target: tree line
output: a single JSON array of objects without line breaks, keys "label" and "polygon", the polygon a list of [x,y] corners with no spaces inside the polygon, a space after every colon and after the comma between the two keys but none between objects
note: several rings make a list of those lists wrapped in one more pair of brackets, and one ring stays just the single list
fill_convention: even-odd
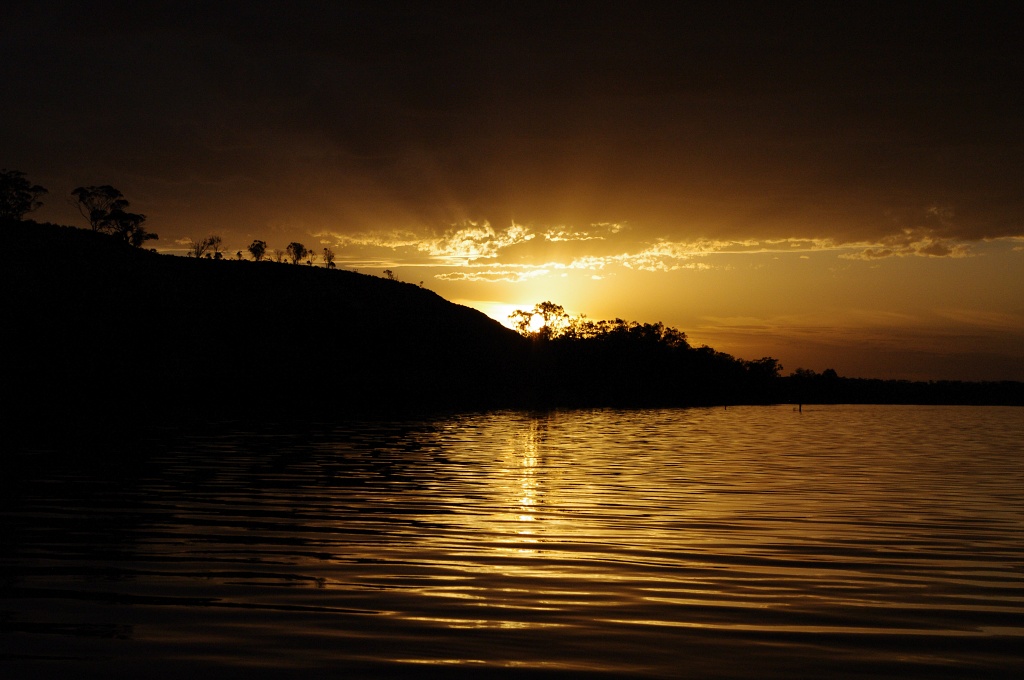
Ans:
[{"label": "tree line", "polygon": [[545,300],[529,310],[516,310],[509,317],[516,330],[530,342],[532,375],[528,377],[541,400],[569,405],[609,404],[628,405],[738,403],[768,403],[774,400],[782,367],[776,359],[767,357],[747,362],[707,346],[691,347],[684,332],[661,323],[643,323],[621,319],[592,320],[583,315],[573,317],[567,314],[562,306]]},{"label": "tree line", "polygon": [[736,359],[727,354],[716,351],[705,345],[695,348],[691,347],[684,332],[659,322],[653,323],[644,323],[617,318],[612,320],[590,320],[585,315],[571,316],[565,312],[564,307],[550,301],[545,301],[535,305],[532,310],[515,310],[509,317],[515,328],[520,334],[537,342],[578,348],[582,344],[614,346],[619,349],[631,348],[677,352],[713,353],[726,362],[735,362],[747,372],[766,378],[778,377],[783,368],[775,358],[767,357],[751,361]]},{"label": "tree line", "polygon": [[[149,241],[159,239],[158,233],[150,232],[144,224],[146,215],[129,211],[130,203],[120,191],[110,185],[76,187],[68,198],[94,231],[111,235],[134,247],[141,247]],[[31,182],[23,171],[2,169],[0,173],[0,220],[20,221],[43,205],[41,198],[49,193],[47,189]],[[296,241],[290,243],[282,250],[271,250],[265,241],[256,238],[246,249],[254,261],[269,261],[314,264],[321,259],[326,269],[336,269],[336,254],[330,247],[324,247],[320,253]],[[218,235],[211,235],[201,239],[187,239],[187,257],[221,260],[225,258],[223,239]],[[235,259],[243,260],[243,250],[235,252]],[[393,273],[386,269],[386,278],[393,279]]]}]

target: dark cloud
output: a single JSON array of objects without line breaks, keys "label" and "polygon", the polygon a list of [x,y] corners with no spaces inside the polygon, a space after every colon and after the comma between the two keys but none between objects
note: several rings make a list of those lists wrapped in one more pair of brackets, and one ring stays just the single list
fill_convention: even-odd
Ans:
[{"label": "dark cloud", "polygon": [[470,3],[42,3],[15,7],[3,29],[4,129],[5,163],[62,192],[82,183],[111,182],[137,198],[164,230],[218,224],[241,233],[250,228],[312,229],[435,228],[469,219],[582,228],[601,222],[629,222],[652,236],[875,239],[922,226],[907,215],[937,204],[954,207],[957,218],[942,236],[978,239],[1021,234],[1024,106],[1018,84],[1024,81],[1017,21],[994,5],[917,5],[744,3],[656,10],[610,3],[520,4],[498,9]]}]

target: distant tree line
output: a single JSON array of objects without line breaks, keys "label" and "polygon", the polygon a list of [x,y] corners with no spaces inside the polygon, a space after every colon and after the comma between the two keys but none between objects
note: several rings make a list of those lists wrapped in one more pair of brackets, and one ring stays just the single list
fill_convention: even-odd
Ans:
[{"label": "distant tree line", "polygon": [[591,321],[584,316],[570,317],[561,305],[545,300],[530,310],[516,310],[509,317],[521,335],[531,341],[533,375],[527,376],[541,400],[568,404],[609,403],[642,405],[646,404],[752,403],[766,403],[773,400],[782,367],[776,359],[767,357],[747,362],[707,346],[691,347],[683,331],[659,323],[643,323],[619,319]]},{"label": "distant tree line", "polygon": [[[134,247],[142,247],[147,241],[159,239],[157,234],[149,231],[144,225],[147,216],[128,211],[130,204],[121,192],[110,185],[76,187],[68,198],[94,231],[111,235]],[[5,169],[0,172],[0,221],[23,221],[26,215],[42,206],[40,198],[49,193],[45,187],[33,184],[22,171]],[[269,251],[265,241],[256,239],[246,248],[253,260],[259,262],[268,257],[277,262],[290,261],[293,265],[303,262],[311,266],[322,257],[325,269],[336,269],[336,255],[330,247],[322,248],[322,255],[298,242],[290,242],[283,251]],[[224,259],[223,240],[218,234],[199,239],[187,239],[187,257],[219,260]],[[238,250],[235,257],[239,260],[243,259],[243,251]],[[393,273],[386,271],[387,277],[393,279]]]},{"label": "distant tree line", "polygon": [[[246,249],[254,262],[261,262],[265,260],[279,263],[288,262],[295,264],[304,263],[312,267],[321,257],[326,269],[336,269],[336,256],[333,250],[327,246],[322,249],[322,255],[317,253],[300,242],[290,242],[283,251],[269,249],[266,241],[259,239],[254,239]],[[196,259],[201,258],[218,260],[224,259],[224,255],[221,251],[222,239],[219,235],[211,235],[201,239],[188,239],[187,243],[188,249],[187,256]],[[243,251],[237,251],[236,259],[243,260]]]},{"label": "distant tree line", "polygon": [[806,404],[852,403],[925,404],[1024,404],[1024,384],[1014,381],[921,381],[844,378],[831,368],[820,373],[800,367],[786,377],[782,375],[783,366],[772,356],[746,361],[706,346],[692,347],[682,331],[659,323],[640,323],[621,319],[592,321],[582,316],[570,317],[562,306],[546,300],[530,310],[516,310],[509,316],[514,326],[530,343],[531,357],[522,379],[530,382],[540,402],[567,405],[611,404],[618,405],[687,405],[779,403]]},{"label": "distant tree line", "polygon": [[841,377],[831,368],[819,373],[809,369],[799,368],[794,372],[778,381],[777,401],[784,403],[817,404],[855,403],[876,404],[929,404],[1024,405],[1024,384],[1017,381],[980,381],[974,382],[950,380],[927,381],[893,380]]}]

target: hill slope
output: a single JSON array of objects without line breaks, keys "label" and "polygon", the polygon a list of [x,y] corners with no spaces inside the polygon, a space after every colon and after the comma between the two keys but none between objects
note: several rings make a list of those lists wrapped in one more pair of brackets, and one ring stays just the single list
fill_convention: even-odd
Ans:
[{"label": "hill slope", "polygon": [[154,409],[175,409],[185,412],[264,413],[315,408],[331,412],[348,409],[458,408],[515,401],[515,382],[508,369],[523,355],[525,340],[476,310],[450,303],[432,292],[413,285],[350,272],[266,262],[199,260],[167,256],[130,248],[102,234],[54,225],[16,223],[3,226],[9,240],[37,257],[8,260],[2,270],[3,304],[8,313],[9,388],[18,395],[20,410],[137,417]]}]

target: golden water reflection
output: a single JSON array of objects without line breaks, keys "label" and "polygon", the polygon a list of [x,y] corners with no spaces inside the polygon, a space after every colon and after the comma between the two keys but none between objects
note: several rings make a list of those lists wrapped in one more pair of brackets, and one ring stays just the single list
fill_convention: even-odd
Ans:
[{"label": "golden water reflection", "polygon": [[[535,526],[540,499],[540,475],[543,471],[539,466],[539,445],[543,423],[539,419],[531,421],[522,436],[513,435],[506,445],[507,452],[504,467],[508,475],[507,489],[509,506],[513,508],[514,520],[520,524],[515,530],[516,540],[522,546],[539,543],[534,534],[544,529]],[[516,547],[518,554],[534,554],[537,550],[527,547]]]},{"label": "golden water reflection", "polygon": [[[472,429],[456,421],[437,433],[431,445],[444,450],[445,467],[426,471],[433,480],[445,479],[445,516],[429,512],[421,519],[435,528],[411,537],[422,553],[418,561],[449,574],[415,590],[424,598],[460,602],[469,609],[428,618],[439,626],[509,628],[508,611],[518,612],[515,625],[525,628],[576,626],[584,610],[593,622],[718,630],[836,631],[837,627],[824,612],[837,609],[875,610],[897,590],[920,587],[917,545],[928,545],[943,525],[902,519],[946,512],[962,498],[960,481],[932,460],[934,451],[910,440],[922,432],[907,428],[897,453],[847,440],[845,452],[818,445],[823,425],[842,435],[850,422],[816,420],[813,409],[780,431],[769,420],[747,421],[750,411],[738,408],[725,412],[646,412],[642,423],[631,422],[632,413],[580,412],[528,415],[474,416]],[[899,555],[893,571],[874,572],[880,549]],[[898,497],[911,468],[925,494]],[[889,630],[884,621],[852,623],[838,629],[865,632]],[[975,556],[943,561],[951,571]],[[925,606],[911,595],[900,610]],[[777,418],[795,418],[781,409],[766,413]],[[402,615],[411,621],[427,620],[410,612]],[[651,617],[651,608],[673,618]]]},{"label": "golden water reflection", "polygon": [[[5,664],[19,654],[127,660],[118,676],[188,658],[244,667],[257,645],[261,659],[295,671],[344,668],[355,677],[380,677],[414,667],[492,667],[620,674],[629,677],[674,677],[684,661],[695,677],[754,677],[765,668],[778,677],[830,675],[836,658],[867,661],[849,674],[870,677],[882,664],[890,677],[954,677],[965,668],[998,672],[1017,662],[1024,633],[1024,600],[1019,567],[1024,561],[1024,463],[1019,456],[1024,420],[1017,411],[845,406],[814,409],[760,408],[471,414],[424,422],[340,425],[313,438],[241,434],[202,438],[147,463],[133,482],[105,480],[82,497],[47,495],[79,488],[53,469],[35,499],[0,509],[13,542],[2,557],[8,597],[0,602],[17,648],[0,646]],[[116,648],[80,635],[64,648],[53,641],[109,621],[131,624],[131,643]]]}]

